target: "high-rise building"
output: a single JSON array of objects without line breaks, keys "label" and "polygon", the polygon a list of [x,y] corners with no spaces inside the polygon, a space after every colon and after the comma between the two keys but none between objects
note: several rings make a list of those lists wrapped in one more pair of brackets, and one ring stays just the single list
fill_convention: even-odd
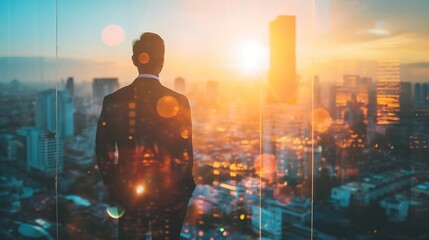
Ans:
[{"label": "high-rise building", "polygon": [[17,158],[17,142],[15,136],[11,134],[0,134],[0,161],[12,160],[16,160]]},{"label": "high-rise building", "polygon": [[422,94],[421,92],[422,104],[423,108],[428,109],[429,107],[429,82],[427,82],[422,84]]},{"label": "high-rise building", "polygon": [[414,109],[419,109],[423,106],[422,102],[421,91],[421,85],[420,83],[416,83],[414,86]]},{"label": "high-rise building", "polygon": [[313,100],[314,108],[321,107],[322,105],[322,91],[321,84],[319,79],[319,75],[318,77],[317,75],[313,77]]},{"label": "high-rise building", "polygon": [[424,108],[428,109],[429,107],[429,83],[416,83],[414,86],[414,109],[418,110],[419,109],[424,109]]},{"label": "high-rise building", "polygon": [[400,111],[401,113],[408,112],[412,110],[412,84],[409,82],[401,82],[400,85]]},{"label": "high-rise building", "polygon": [[185,79],[182,77],[177,77],[176,79],[175,77],[174,84],[174,90],[180,93],[184,94],[185,92]]},{"label": "high-rise building", "polygon": [[102,105],[104,97],[109,94],[119,89],[119,83],[117,78],[94,78],[92,87],[93,93],[93,104],[100,106]]},{"label": "high-rise building", "polygon": [[68,91],[71,97],[74,97],[74,79],[73,77],[69,77],[66,82],[66,86],[65,87],[67,91]]},{"label": "high-rise building", "polygon": [[303,170],[304,178],[311,179],[312,177],[316,177],[320,176],[321,170],[321,160],[322,150],[321,146],[314,146],[313,148],[309,147],[304,148],[303,161]]},{"label": "high-rise building", "polygon": [[62,172],[63,166],[63,146],[61,138],[56,138],[54,133],[46,130],[32,127],[25,127],[17,131],[17,135],[23,138],[23,143],[25,147],[26,154],[25,155],[27,165],[27,169],[31,169],[36,170],[42,172],[46,175],[53,176],[56,172],[58,166],[58,172]]},{"label": "high-rise building", "polygon": [[297,88],[296,65],[296,20],[295,16],[280,16],[271,22],[269,27],[270,35],[270,65],[268,77],[267,102],[271,103],[278,103],[295,104],[297,100]]},{"label": "high-rise building", "polygon": [[51,89],[40,92],[38,95],[36,105],[36,127],[58,133],[62,137],[73,136],[74,132],[74,104],[72,98],[67,90],[63,90],[57,91],[54,89]]},{"label": "high-rise building", "polygon": [[382,125],[390,125],[398,122],[399,120],[398,114],[400,109],[400,73],[399,69],[400,65],[397,60],[387,60],[379,62],[377,69],[376,76],[376,80],[377,106],[377,124]]},{"label": "high-rise building", "polygon": [[337,123],[344,123],[345,116],[344,115],[348,107],[352,95],[355,99],[359,108],[363,108],[365,106],[369,103],[369,87],[372,82],[371,78],[360,77],[359,75],[343,75],[343,82],[335,85],[332,90],[333,93],[330,94],[330,98],[336,97],[330,100],[335,101],[335,106],[333,101],[330,107],[335,114],[333,116]]}]

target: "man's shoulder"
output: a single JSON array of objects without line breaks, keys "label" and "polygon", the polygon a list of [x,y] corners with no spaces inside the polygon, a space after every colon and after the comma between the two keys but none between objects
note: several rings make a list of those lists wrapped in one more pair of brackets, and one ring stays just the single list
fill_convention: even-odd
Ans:
[{"label": "man's shoulder", "polygon": [[163,86],[163,87],[165,90],[165,95],[168,95],[173,97],[180,103],[184,103],[182,104],[188,103],[188,99],[185,95],[175,91],[167,87]]},{"label": "man's shoulder", "polygon": [[132,95],[130,94],[132,89],[131,89],[130,85],[128,85],[126,86],[121,88],[112,93],[109,94],[104,97],[104,101],[105,103],[109,103],[113,101],[116,102],[119,100],[128,98],[128,97]]}]

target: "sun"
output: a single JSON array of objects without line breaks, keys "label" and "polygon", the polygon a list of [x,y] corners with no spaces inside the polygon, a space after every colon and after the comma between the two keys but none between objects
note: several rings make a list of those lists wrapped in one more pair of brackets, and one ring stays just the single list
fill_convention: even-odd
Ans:
[{"label": "sun", "polygon": [[248,74],[253,74],[261,72],[267,70],[268,66],[268,51],[267,47],[255,40],[251,39],[247,39],[239,44],[238,47],[239,51],[238,52],[238,63],[237,65],[243,73]]}]

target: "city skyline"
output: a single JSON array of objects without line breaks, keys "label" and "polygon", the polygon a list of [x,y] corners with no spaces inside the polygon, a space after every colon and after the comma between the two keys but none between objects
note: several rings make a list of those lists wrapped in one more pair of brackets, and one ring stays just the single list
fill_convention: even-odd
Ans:
[{"label": "city skyline", "polygon": [[[138,75],[130,59],[132,41],[144,31],[155,31],[165,39],[166,63],[160,76],[161,84],[186,95],[192,115],[192,127],[176,128],[171,145],[179,149],[180,139],[191,142],[192,150],[183,152],[184,160],[193,159],[192,174],[197,186],[188,204],[188,210],[181,234],[182,239],[390,239],[394,238],[423,239],[429,235],[429,160],[429,32],[425,24],[429,1],[371,0],[256,1],[215,0],[160,1],[150,4],[144,1],[37,1],[7,0],[0,3],[0,30],[8,33],[0,41],[0,124],[1,200],[0,239],[38,238],[113,239],[117,238],[118,220],[130,211],[112,200],[103,186],[102,173],[106,171],[96,162],[96,140],[112,140],[111,130],[124,134],[108,145],[107,164],[119,166],[124,163],[157,162],[160,181],[173,182],[163,175],[183,164],[180,153],[172,159],[163,154],[164,144],[170,145],[170,140],[162,141],[146,152],[147,136],[158,127],[164,131],[170,126],[145,118],[148,112],[161,119],[177,119],[184,110],[176,104],[183,97],[170,92],[163,98],[146,88],[125,94],[120,103],[109,106],[106,96],[131,82]],[[139,197],[158,195],[145,183],[152,183],[150,175],[144,174],[128,182]],[[114,120],[99,120],[102,105]],[[142,94],[156,102],[156,109],[149,107]],[[97,126],[110,130],[101,138]],[[121,149],[125,142],[131,144],[128,150]],[[134,171],[118,171],[130,175]]]}]

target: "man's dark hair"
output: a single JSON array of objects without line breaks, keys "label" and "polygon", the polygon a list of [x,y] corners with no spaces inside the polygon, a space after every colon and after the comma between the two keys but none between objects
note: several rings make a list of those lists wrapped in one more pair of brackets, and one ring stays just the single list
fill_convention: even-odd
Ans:
[{"label": "man's dark hair", "polygon": [[[163,39],[159,35],[150,32],[146,32],[141,35],[140,39],[134,41],[133,46],[133,59],[136,66],[142,68],[147,69],[151,69],[155,67],[162,61],[164,57],[165,47]],[[142,58],[140,54],[146,53],[149,57],[147,62],[141,59],[145,59],[144,57]]]}]

